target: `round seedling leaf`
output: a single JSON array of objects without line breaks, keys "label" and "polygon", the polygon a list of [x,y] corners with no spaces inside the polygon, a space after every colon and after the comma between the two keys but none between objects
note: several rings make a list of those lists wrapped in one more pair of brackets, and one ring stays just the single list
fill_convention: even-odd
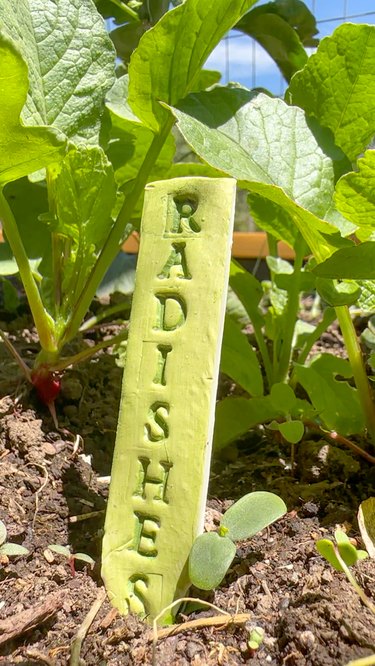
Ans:
[{"label": "round seedling leaf", "polygon": [[0,545],[4,543],[6,541],[7,533],[6,527],[4,523],[0,520]]},{"label": "round seedling leaf", "polygon": [[302,438],[304,434],[304,426],[302,422],[298,420],[290,420],[279,424],[279,431],[283,436],[285,440],[292,444],[299,442]]},{"label": "round seedling leaf", "polygon": [[26,555],[29,554],[29,550],[24,547],[21,545],[13,543],[4,543],[0,548],[0,553],[9,557],[14,556],[22,555]]},{"label": "round seedling leaf", "polygon": [[337,571],[342,571],[342,566],[337,558],[334,546],[332,541],[328,539],[321,539],[316,542],[316,547],[320,555],[326,559]]},{"label": "round seedling leaf", "polygon": [[210,532],[198,536],[192,547],[189,558],[189,574],[191,582],[199,589],[208,590],[216,588],[221,582],[225,576],[229,567],[233,560],[236,552],[236,548],[233,542],[227,536],[220,536],[215,532]]},{"label": "round seedling leaf", "polygon": [[285,514],[288,509],[282,499],[275,494],[263,491],[257,491],[246,495],[239,500],[228,509],[222,518],[221,525],[228,529],[227,536],[233,541],[240,541],[251,537],[266,527]]},{"label": "round seedling leaf", "polygon": [[363,541],[370,557],[375,559],[375,497],[371,497],[361,503],[358,512],[358,522],[361,535]]},{"label": "round seedling leaf", "polygon": [[75,560],[79,560],[85,562],[89,564],[92,569],[95,565],[95,560],[88,555],[84,553],[75,553],[73,557],[74,557]]},{"label": "round seedling leaf", "polygon": [[56,553],[64,556],[70,558],[71,556],[71,552],[69,547],[67,546],[62,546],[57,544],[53,544],[48,546],[48,549]]},{"label": "round seedling leaf", "polygon": [[284,414],[289,414],[295,405],[297,400],[293,390],[289,385],[282,383],[277,383],[272,386],[270,393],[270,398],[272,403],[275,408]]}]

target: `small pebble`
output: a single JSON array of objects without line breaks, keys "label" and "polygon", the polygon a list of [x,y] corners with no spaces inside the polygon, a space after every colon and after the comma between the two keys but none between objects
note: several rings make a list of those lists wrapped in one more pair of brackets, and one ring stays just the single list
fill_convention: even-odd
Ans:
[{"label": "small pebble", "polygon": [[43,553],[44,557],[49,564],[53,563],[55,559],[53,554],[51,550],[47,548],[43,551]]},{"label": "small pebble", "polygon": [[297,637],[297,639],[301,646],[306,649],[311,650],[315,643],[315,637],[313,633],[309,630],[308,630],[301,632]]}]

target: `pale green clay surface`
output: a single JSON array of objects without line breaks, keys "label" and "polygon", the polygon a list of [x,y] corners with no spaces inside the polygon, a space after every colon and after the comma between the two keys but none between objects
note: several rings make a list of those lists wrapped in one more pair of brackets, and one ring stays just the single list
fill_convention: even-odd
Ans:
[{"label": "pale green clay surface", "polygon": [[[202,531],[208,480],[215,402],[229,267],[235,196],[235,181],[231,179],[181,178],[149,184],[146,189],[141,238],[118,428],[104,536],[102,575],[111,601],[122,613],[133,612],[152,619],[174,600],[184,595],[189,587],[187,559],[195,537]],[[181,217],[181,201],[194,201],[198,207],[190,218]]]}]

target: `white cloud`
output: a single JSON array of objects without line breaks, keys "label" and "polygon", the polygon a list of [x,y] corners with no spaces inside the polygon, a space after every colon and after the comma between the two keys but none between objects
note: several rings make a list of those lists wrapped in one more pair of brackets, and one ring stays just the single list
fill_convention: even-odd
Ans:
[{"label": "white cloud", "polygon": [[276,74],[278,70],[274,61],[260,45],[247,37],[227,39],[228,45],[226,45],[225,40],[221,41],[212,53],[206,63],[205,67],[221,71],[224,75],[226,74],[227,52],[229,59],[229,76],[230,80],[236,80],[246,75],[250,77],[252,70],[252,63],[255,55],[255,63],[257,78],[263,74]]}]

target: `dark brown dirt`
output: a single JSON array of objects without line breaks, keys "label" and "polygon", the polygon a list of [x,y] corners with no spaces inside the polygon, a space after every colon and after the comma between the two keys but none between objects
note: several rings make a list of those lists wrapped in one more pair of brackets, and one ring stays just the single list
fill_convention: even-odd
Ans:
[{"label": "dark brown dirt", "polygon": [[[318,554],[314,544],[318,538],[331,535],[336,524],[345,525],[351,536],[357,537],[355,517],[359,502],[374,493],[375,470],[367,462],[354,457],[350,451],[328,445],[310,433],[298,449],[292,476],[290,448],[259,431],[239,444],[238,451],[228,451],[227,460],[217,460],[213,466],[206,523],[212,526],[232,501],[253,490],[271,490],[280,494],[290,507],[287,516],[252,540],[238,545],[236,558],[221,587],[212,594],[194,592],[230,614],[249,613],[246,625],[197,628],[159,641],[154,662],[159,665],[225,665],[249,664],[305,666],[345,666],[350,660],[375,653],[375,619],[363,605],[343,575],[332,570]],[[0,382],[0,518],[7,526],[9,540],[26,546],[31,554],[0,563],[0,633],[7,618],[11,627],[21,629],[17,638],[0,643],[0,665],[61,665],[69,663],[72,640],[103,587],[100,578],[100,550],[111,457],[113,450],[122,372],[111,355],[105,353],[66,374],[62,394],[56,405],[61,429],[57,433],[45,408],[38,405],[25,387],[14,361],[0,348],[1,377]],[[105,600],[83,642],[81,656],[87,666],[147,665],[152,663],[151,628],[134,617],[120,618]],[[97,562],[93,570],[77,560],[75,576],[65,557],[45,551],[50,544],[70,545],[72,552],[85,552]],[[374,599],[374,565],[368,559],[355,567],[355,574],[369,597]],[[27,329],[13,341],[26,361],[36,352],[35,335]],[[265,630],[265,639],[257,652],[251,651],[247,644],[251,629],[258,625]],[[201,619],[218,612],[205,609],[190,614],[188,619]],[[21,628],[26,609],[35,622]],[[42,612],[47,599],[52,609],[46,619]]]}]

